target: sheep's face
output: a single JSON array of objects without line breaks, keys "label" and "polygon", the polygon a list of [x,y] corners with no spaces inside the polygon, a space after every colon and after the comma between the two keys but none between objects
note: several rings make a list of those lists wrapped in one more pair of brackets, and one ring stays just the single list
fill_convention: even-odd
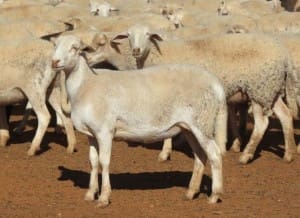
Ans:
[{"label": "sheep's face", "polygon": [[127,32],[118,34],[118,35],[113,38],[112,41],[114,42],[119,39],[125,38],[129,38],[129,43],[132,51],[132,55],[136,58],[140,58],[146,55],[149,51],[151,46],[151,42],[153,42],[156,40],[162,41],[163,40],[161,36],[157,33],[155,33],[151,32],[149,27],[148,26],[140,25],[136,25],[131,27],[130,27]]},{"label": "sheep's face", "polygon": [[117,11],[119,10],[113,7],[109,3],[105,2],[101,4],[96,2],[90,2],[90,13],[94,14],[96,16],[98,15],[106,17],[110,16],[111,11]]},{"label": "sheep's face", "polygon": [[65,70],[66,72],[70,71],[75,68],[79,60],[79,56],[81,51],[82,44],[79,38],[75,36],[70,35],[68,36],[61,36],[59,37],[54,41],[55,47],[54,53],[52,59],[52,66],[53,70],[59,71],[60,70]]},{"label": "sheep's face", "polygon": [[150,40],[151,34],[148,26],[133,26],[133,27],[128,29],[128,35],[130,46],[132,50],[132,55],[137,58],[141,57],[146,51],[150,46]]},{"label": "sheep's face", "polygon": [[92,43],[92,47],[85,53],[85,56],[89,65],[92,66],[93,66],[99,63],[106,61],[108,57],[107,57],[109,53],[109,47],[110,43],[106,35],[104,34],[100,34],[96,36],[95,36]]}]

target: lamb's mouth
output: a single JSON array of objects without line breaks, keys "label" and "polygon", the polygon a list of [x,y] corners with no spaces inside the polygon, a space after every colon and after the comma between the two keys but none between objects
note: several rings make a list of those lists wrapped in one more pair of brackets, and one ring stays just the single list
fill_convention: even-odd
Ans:
[{"label": "lamb's mouth", "polygon": [[53,67],[51,68],[55,71],[59,71],[64,70],[64,66],[55,66],[57,67]]}]

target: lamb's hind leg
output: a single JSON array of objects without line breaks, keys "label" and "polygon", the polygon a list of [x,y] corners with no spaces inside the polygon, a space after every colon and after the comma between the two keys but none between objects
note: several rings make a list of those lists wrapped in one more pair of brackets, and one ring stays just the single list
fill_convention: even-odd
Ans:
[{"label": "lamb's hind leg", "polygon": [[90,201],[94,200],[95,199],[95,195],[98,194],[99,188],[98,179],[99,161],[99,149],[97,140],[93,137],[89,137],[89,143],[90,147],[89,154],[89,158],[91,167],[90,180],[89,184],[89,188],[86,194],[85,195],[85,200]]},{"label": "lamb's hind leg", "polygon": [[68,142],[67,153],[72,153],[75,151],[76,139],[72,121],[70,117],[68,117],[63,113],[60,102],[60,97],[59,88],[53,88],[48,100],[50,104],[56,112],[57,120],[61,120],[66,131],[67,140]]},{"label": "lamb's hind leg", "polygon": [[191,130],[200,145],[205,152],[209,161],[210,161],[212,174],[212,193],[210,197],[209,198],[209,203],[217,203],[221,194],[223,193],[223,186],[222,165],[222,154],[220,148],[213,139],[209,139],[207,136],[203,135],[199,128],[192,126],[191,125]]},{"label": "lamb's hind leg", "polygon": [[158,160],[159,162],[163,162],[169,159],[170,156],[172,151],[172,138],[167,138],[169,139],[165,139],[164,142],[162,149],[163,150],[159,153]]},{"label": "lamb's hind leg", "polygon": [[268,126],[269,122],[268,116],[264,115],[262,107],[258,104],[253,101],[252,102],[253,113],[254,119],[254,129],[252,133],[249,141],[240,157],[239,162],[243,164],[249,163],[247,162],[254,158],[254,152],[255,152],[258,145],[262,139],[265,132]]},{"label": "lamb's hind leg", "polygon": [[[284,138],[285,142],[285,149],[284,160],[290,163],[293,159],[293,155],[296,151],[296,145],[295,141],[294,136],[293,119],[290,111],[281,98],[278,98],[274,105],[273,110],[276,115],[279,119],[283,129]],[[298,150],[300,149],[298,146]]]},{"label": "lamb's hind leg", "polygon": [[110,130],[105,128],[102,128],[101,132],[97,134],[97,139],[99,146],[99,161],[102,167],[102,180],[101,193],[98,200],[98,207],[104,207],[108,206],[110,202],[111,188],[110,180],[109,175],[109,168],[111,156],[112,138],[113,138],[112,133],[113,131]]},{"label": "lamb's hind leg", "polygon": [[7,121],[6,108],[5,106],[0,106],[0,146],[2,147],[6,146],[10,136],[9,135],[9,129]]},{"label": "lamb's hind leg", "polygon": [[186,198],[190,200],[192,200],[197,193],[199,192],[202,179],[207,159],[207,157],[205,153],[194,136],[194,135],[187,131],[183,131],[184,135],[188,143],[191,147],[194,153],[194,159],[195,157],[194,164],[193,173],[190,181],[188,190],[186,194]]},{"label": "lamb's hind leg", "polygon": [[36,152],[40,150],[40,145],[44,136],[50,121],[50,114],[47,108],[45,101],[45,95],[41,93],[30,91],[32,92],[26,92],[24,93],[29,93],[27,96],[29,101],[33,108],[37,116],[38,124],[38,126],[33,140],[31,144],[30,148],[27,153],[29,156],[33,156]]}]

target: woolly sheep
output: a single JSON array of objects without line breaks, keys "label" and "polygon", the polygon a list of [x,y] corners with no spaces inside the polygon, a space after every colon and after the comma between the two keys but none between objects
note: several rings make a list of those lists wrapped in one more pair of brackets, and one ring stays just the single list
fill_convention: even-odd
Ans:
[{"label": "woolly sheep", "polygon": [[[253,106],[255,123],[254,130],[249,141],[240,158],[240,163],[246,163],[252,159],[257,146],[261,140],[268,125],[268,117],[274,112],[278,117],[282,125],[284,134],[286,150],[285,151],[284,160],[291,161],[296,147],[292,130],[293,129],[292,116],[290,111],[281,99],[284,89],[286,75],[289,81],[294,81],[291,72],[291,64],[286,49],[274,39],[268,36],[262,34],[224,35],[219,35],[212,37],[207,37],[191,40],[173,40],[157,43],[158,35],[152,32],[147,28],[133,28],[118,35],[112,40],[102,44],[93,55],[86,55],[91,64],[98,63],[96,59],[109,62],[118,68],[128,69],[144,67],[162,63],[183,63],[200,64],[219,76],[224,85],[227,97],[230,104],[230,97],[237,92],[241,92],[247,95]],[[117,46],[121,38],[129,38],[131,46],[131,48],[125,45]],[[240,144],[239,140],[235,140],[233,145]],[[142,35],[134,37],[137,32]]]},{"label": "woolly sheep", "polygon": [[[1,107],[7,105],[17,103],[28,99],[34,110],[37,116],[38,121],[38,125],[36,133],[29,150],[27,151],[28,155],[34,155],[40,148],[41,141],[45,133],[50,120],[50,115],[46,106],[46,98],[48,87],[50,87],[48,101],[63,121],[67,132],[68,145],[67,152],[73,152],[76,141],[71,120],[66,117],[55,99],[60,94],[54,93],[58,90],[51,89],[51,85],[57,74],[51,70],[51,56],[53,48],[52,44],[44,40],[36,39],[22,39],[24,40],[6,41],[0,42],[0,50],[3,55],[0,63],[2,71],[2,75],[0,78],[0,103]],[[1,146],[5,146],[8,139],[6,136],[2,142]],[[7,124],[0,124],[6,128],[3,131],[7,130]]]},{"label": "woolly sheep", "polygon": [[275,12],[278,12],[283,10],[284,9],[278,6],[277,0],[273,0],[270,4],[268,1],[254,0],[242,0],[244,1],[236,0],[227,1],[225,0],[220,0],[220,3],[218,8],[217,9],[217,13],[220,15],[231,15],[233,14],[238,15],[242,15],[258,19],[259,18],[264,16],[268,14],[275,14]]},{"label": "woolly sheep", "polygon": [[258,28],[258,30],[264,32],[268,33],[273,32],[287,32],[300,33],[300,14],[298,13],[285,12],[287,11],[271,15],[267,15],[257,20]]},{"label": "woolly sheep", "polygon": [[69,29],[68,28],[63,22],[51,21],[39,19],[27,19],[23,21],[16,21],[0,24],[0,39],[3,40],[15,40],[32,37],[33,38],[41,38],[45,36],[50,35],[57,34],[65,31]]},{"label": "woolly sheep", "polygon": [[94,27],[100,31],[107,32],[119,32],[123,30],[128,28],[133,25],[138,21],[140,21],[149,26],[157,30],[172,30],[175,28],[173,23],[169,21],[160,15],[151,13],[142,13],[144,14],[139,14],[132,16],[119,16],[103,17],[100,19],[94,16],[77,16],[77,18],[81,19],[83,23],[93,24]]},{"label": "woolly sheep", "polygon": [[[71,106],[71,117],[76,128],[81,132],[89,136],[91,169],[90,186],[85,198],[89,200],[94,200],[94,196],[98,191],[98,166],[100,161],[102,168],[102,185],[98,206],[108,206],[111,192],[109,173],[112,139],[131,140],[135,141],[150,142],[164,139],[177,134],[181,131],[186,135],[195,154],[194,168],[187,195],[190,200],[199,190],[206,157],[210,160],[212,169],[212,195],[210,199],[210,203],[216,203],[222,190],[222,152],[225,152],[225,147],[218,146],[213,138],[219,127],[222,133],[226,133],[226,117],[227,113],[226,99],[223,87],[216,77],[198,66],[194,65],[163,65],[136,71],[121,71],[113,72],[104,69],[96,71],[91,70],[87,64],[85,58],[80,55],[82,44],[79,38],[72,36],[61,36],[56,41],[56,48],[53,55],[52,66],[54,70],[64,70],[67,75],[66,88]],[[172,83],[165,83],[172,79]],[[221,137],[226,139],[226,134]]]},{"label": "woolly sheep", "polygon": [[197,38],[201,36],[208,35],[224,33],[228,32],[233,26],[243,26],[247,27],[248,31],[253,31],[257,30],[257,26],[256,21],[246,16],[234,15],[223,17],[218,17],[211,15],[207,16],[203,16],[203,19],[198,23],[201,25],[186,26],[183,28],[179,28],[173,31],[169,31],[164,34],[163,33],[164,38],[171,39],[177,39],[175,38],[184,39],[190,39]]}]

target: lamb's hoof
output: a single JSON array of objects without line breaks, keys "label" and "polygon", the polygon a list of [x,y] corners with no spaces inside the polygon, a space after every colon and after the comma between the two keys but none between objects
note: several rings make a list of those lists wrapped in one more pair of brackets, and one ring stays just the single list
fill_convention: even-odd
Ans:
[{"label": "lamb's hoof", "polygon": [[286,163],[289,163],[293,161],[293,155],[294,154],[285,152],[283,159]]},{"label": "lamb's hoof", "polygon": [[98,200],[98,202],[96,206],[98,208],[103,208],[107,207],[110,203],[109,200]]},{"label": "lamb's hoof", "polygon": [[1,136],[0,143],[0,147],[6,147],[7,144],[9,139],[9,135],[8,137],[6,136]]},{"label": "lamb's hoof", "polygon": [[241,151],[240,150],[241,143],[239,139],[235,139],[233,142],[232,147],[231,145],[231,150],[232,150],[237,153]]},{"label": "lamb's hoof", "polygon": [[88,191],[85,195],[84,200],[87,201],[94,201],[95,199],[95,193],[91,192]]},{"label": "lamb's hoof", "polygon": [[68,146],[67,151],[68,152],[66,153],[71,154],[75,152],[75,148],[73,147],[69,148]]},{"label": "lamb's hoof", "polygon": [[297,148],[297,153],[300,154],[300,145],[298,145]]},{"label": "lamb's hoof", "polygon": [[253,159],[253,154],[245,153],[243,153],[240,157],[239,159],[239,163],[243,164],[247,164],[249,161]]},{"label": "lamb's hoof", "polygon": [[219,202],[220,200],[219,195],[217,194],[212,194],[208,199],[208,203],[210,204],[214,204]]},{"label": "lamb's hoof", "polygon": [[27,151],[27,155],[30,156],[34,156],[40,149],[41,148],[33,149],[35,148],[31,148]]},{"label": "lamb's hoof", "polygon": [[160,154],[158,156],[158,162],[162,163],[163,162],[167,162],[165,161],[170,160],[170,155],[167,153],[160,152]]},{"label": "lamb's hoof", "polygon": [[7,143],[7,140],[0,140],[0,147],[6,147]]},{"label": "lamb's hoof", "polygon": [[196,191],[188,190],[184,196],[184,200],[193,200],[195,195],[197,192]]}]

